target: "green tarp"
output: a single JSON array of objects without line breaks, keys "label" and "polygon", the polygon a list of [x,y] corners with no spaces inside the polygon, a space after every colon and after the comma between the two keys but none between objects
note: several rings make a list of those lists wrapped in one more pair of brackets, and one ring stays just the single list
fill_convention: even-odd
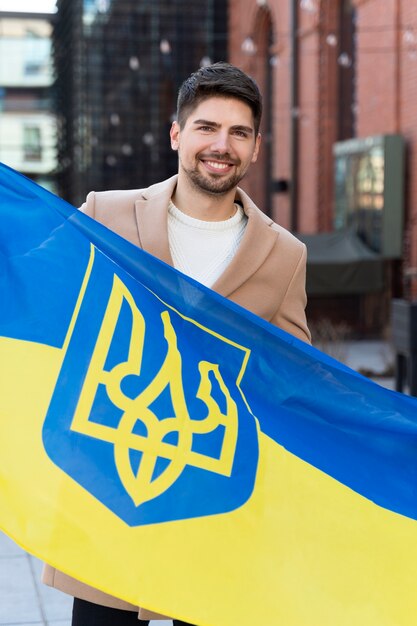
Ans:
[{"label": "green tarp", "polygon": [[320,233],[312,235],[297,234],[298,238],[306,244],[308,252],[307,271],[307,295],[363,294],[382,290],[384,285],[384,269],[382,257],[367,247],[353,231],[337,231],[329,233]]}]

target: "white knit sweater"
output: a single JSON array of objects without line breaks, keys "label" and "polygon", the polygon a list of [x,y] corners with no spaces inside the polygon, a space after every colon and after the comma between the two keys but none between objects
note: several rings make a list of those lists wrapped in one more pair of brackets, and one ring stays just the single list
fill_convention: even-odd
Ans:
[{"label": "white knit sweater", "polygon": [[239,205],[235,205],[237,209],[235,214],[231,218],[221,221],[205,221],[196,219],[183,213],[171,201],[168,211],[168,233],[170,250],[174,265],[177,269],[207,286],[211,286],[223,272],[235,254],[243,236],[247,222],[247,218],[243,210]]}]

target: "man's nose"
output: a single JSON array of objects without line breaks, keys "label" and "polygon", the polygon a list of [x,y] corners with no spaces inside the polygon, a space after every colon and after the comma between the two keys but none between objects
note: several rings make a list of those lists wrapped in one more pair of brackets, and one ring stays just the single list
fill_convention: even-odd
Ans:
[{"label": "man's nose", "polygon": [[222,154],[230,152],[230,138],[228,132],[218,132],[214,138],[212,143],[211,148],[213,152],[217,152]]}]

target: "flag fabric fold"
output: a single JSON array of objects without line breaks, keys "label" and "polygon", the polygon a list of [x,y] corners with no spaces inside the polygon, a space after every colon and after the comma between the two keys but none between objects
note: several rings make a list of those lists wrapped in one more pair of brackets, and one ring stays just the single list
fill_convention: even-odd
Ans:
[{"label": "flag fabric fold", "polygon": [[417,566],[417,400],[383,388],[322,353],[285,333],[142,251],[3,164],[0,171],[0,527],[24,548],[73,577],[130,602],[204,626],[249,626],[255,622],[291,626],[351,626],[352,622],[372,626],[412,626],[417,608],[414,580]]}]

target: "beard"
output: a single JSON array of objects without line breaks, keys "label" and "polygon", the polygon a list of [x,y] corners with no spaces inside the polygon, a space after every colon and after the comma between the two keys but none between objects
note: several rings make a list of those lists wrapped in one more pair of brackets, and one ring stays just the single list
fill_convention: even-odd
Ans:
[{"label": "beard", "polygon": [[[242,171],[236,170],[234,174],[228,177],[225,177],[220,174],[208,173],[203,173],[199,171],[198,166],[198,159],[194,168],[186,168],[181,162],[181,166],[186,175],[193,186],[200,191],[214,195],[223,195],[234,189],[244,177],[246,171]],[[241,163],[235,163],[237,166]]]}]

